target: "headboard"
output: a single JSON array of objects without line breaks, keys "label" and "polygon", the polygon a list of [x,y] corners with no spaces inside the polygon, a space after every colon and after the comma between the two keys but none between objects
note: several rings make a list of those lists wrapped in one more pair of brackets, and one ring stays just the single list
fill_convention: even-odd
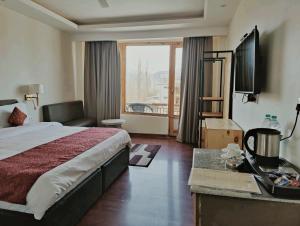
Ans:
[{"label": "headboard", "polygon": [[14,104],[19,102],[15,99],[8,99],[6,100],[0,100],[0,106]]}]

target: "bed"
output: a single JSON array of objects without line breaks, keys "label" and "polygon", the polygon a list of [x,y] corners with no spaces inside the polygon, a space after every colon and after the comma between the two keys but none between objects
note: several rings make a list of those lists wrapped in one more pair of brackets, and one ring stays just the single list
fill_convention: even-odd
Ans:
[{"label": "bed", "polygon": [[[114,131],[113,135],[73,158],[43,174],[36,180],[26,196],[26,204],[11,203],[4,201],[0,201],[0,225],[44,226],[71,226],[76,225],[91,206],[128,166],[129,158],[130,137],[126,131],[122,130]],[[67,127],[60,124],[51,122],[53,123],[40,123],[25,125],[21,127],[9,128],[0,129],[0,161],[5,161],[21,154],[25,154],[39,147],[57,140],[65,141],[69,137],[75,136],[81,133],[87,133],[89,129],[82,127]],[[0,106],[17,104],[17,100],[0,100]],[[93,129],[99,131],[102,129]]]}]

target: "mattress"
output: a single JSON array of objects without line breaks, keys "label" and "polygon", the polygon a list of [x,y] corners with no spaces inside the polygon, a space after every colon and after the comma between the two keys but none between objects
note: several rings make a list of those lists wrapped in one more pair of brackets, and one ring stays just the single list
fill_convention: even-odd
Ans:
[{"label": "mattress", "polygon": [[[26,197],[27,205],[21,205],[0,201],[0,208],[27,213],[33,214],[36,220],[40,220],[48,209],[65,195],[79,184],[107,161],[124,148],[131,145],[131,141],[128,133],[124,130],[120,130],[118,133],[72,159],[58,166],[39,177],[30,190]],[[49,142],[87,129],[83,127],[67,127],[59,123],[51,122],[41,122],[43,123],[30,124],[20,127],[0,128],[0,160],[16,155],[32,148]]]}]

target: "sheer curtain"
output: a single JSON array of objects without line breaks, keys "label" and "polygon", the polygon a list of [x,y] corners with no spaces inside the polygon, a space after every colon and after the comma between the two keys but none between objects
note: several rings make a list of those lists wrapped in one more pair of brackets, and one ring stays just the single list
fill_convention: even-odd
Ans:
[{"label": "sheer curtain", "polygon": [[[182,65],[181,80],[181,102],[180,111],[179,126],[177,140],[180,142],[196,144],[198,140],[198,126],[197,128],[199,117],[198,119],[200,88],[200,76],[203,69],[202,63],[203,57],[203,51],[212,50],[212,37],[190,37],[188,38],[184,38],[183,45]],[[211,87],[212,79],[211,72],[210,68],[205,68],[205,87]],[[205,95],[209,96],[209,92],[211,92],[211,89],[205,89],[204,91]]]},{"label": "sheer curtain", "polygon": [[120,74],[120,58],[116,41],[96,41],[92,42],[86,42],[85,45],[84,79],[84,94],[85,112],[88,117],[96,118],[99,126],[102,119],[113,119],[120,118],[120,97],[121,93]]}]

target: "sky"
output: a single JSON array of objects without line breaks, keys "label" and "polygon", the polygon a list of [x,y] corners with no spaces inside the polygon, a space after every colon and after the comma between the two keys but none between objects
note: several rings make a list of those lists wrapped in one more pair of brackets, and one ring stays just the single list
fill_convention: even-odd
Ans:
[{"label": "sky", "polygon": [[[128,46],[126,52],[126,66],[127,72],[136,72],[138,67],[139,60],[141,60],[142,66],[144,69],[148,63],[148,70],[150,73],[154,73],[158,71],[168,71],[169,69],[169,58],[170,46],[166,45],[153,45],[151,46]],[[180,49],[177,54],[179,59],[182,56],[178,53],[183,49]],[[177,65],[178,68],[181,65]]]}]

